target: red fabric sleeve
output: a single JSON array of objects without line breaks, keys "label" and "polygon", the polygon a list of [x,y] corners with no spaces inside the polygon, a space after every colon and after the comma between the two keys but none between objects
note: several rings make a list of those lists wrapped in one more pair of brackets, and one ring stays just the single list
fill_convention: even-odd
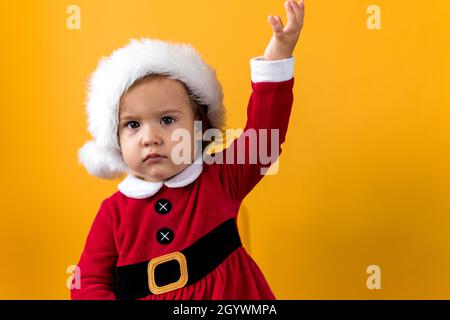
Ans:
[{"label": "red fabric sleeve", "polygon": [[[247,111],[247,122],[242,134],[231,143],[229,147],[214,155],[217,161],[222,156],[222,164],[218,164],[221,182],[224,188],[229,195],[236,200],[241,201],[254,187],[264,176],[264,168],[266,170],[275,162],[282,150],[281,147],[285,140],[291,111],[293,102],[293,93],[294,77],[289,80],[280,82],[252,82],[252,93],[249,100]],[[272,159],[270,163],[263,163],[264,159],[259,156],[260,148],[263,154],[270,156],[272,153],[271,144],[271,129],[278,129],[279,138],[277,144],[273,144],[273,148],[277,148],[276,157]],[[260,137],[261,129],[266,129],[267,134],[265,139]],[[257,140],[257,143],[250,146],[250,139]],[[255,129],[255,134],[250,138],[252,134],[250,129]],[[261,149],[260,146],[266,146],[266,150]],[[250,160],[253,155],[253,164]],[[242,163],[239,164],[239,157]],[[230,148],[232,152],[227,152]]]},{"label": "red fabric sleeve", "polygon": [[114,239],[112,218],[108,209],[107,200],[104,200],[95,218],[87,238],[85,246],[78,264],[81,280],[79,289],[71,288],[71,299],[76,300],[83,300],[87,299],[98,300],[112,300],[116,299],[114,278],[115,280],[115,269],[118,256]]}]

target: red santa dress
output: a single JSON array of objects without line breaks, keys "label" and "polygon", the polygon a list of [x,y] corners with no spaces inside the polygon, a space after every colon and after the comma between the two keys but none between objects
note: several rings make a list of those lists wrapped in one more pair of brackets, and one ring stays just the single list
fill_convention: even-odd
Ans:
[{"label": "red santa dress", "polygon": [[[270,129],[278,129],[279,141],[276,152],[281,154],[281,146],[285,139],[293,101],[293,79],[294,58],[266,62],[261,56],[250,60],[252,91],[247,110],[247,122],[242,135],[233,141],[229,147],[211,156],[217,161],[203,161],[201,157],[171,179],[161,182],[148,182],[131,175],[127,176],[118,186],[119,190],[103,201],[91,227],[78,265],[80,283],[71,290],[71,299],[113,299],[124,298],[150,300],[154,299],[237,300],[276,299],[258,266],[237,239],[233,247],[221,259],[217,260],[213,270],[203,272],[194,283],[189,283],[158,293],[151,291],[147,276],[149,261],[188,248],[203,238],[203,245],[195,263],[184,262],[184,272],[179,261],[177,278],[188,274],[187,270],[199,268],[212,262],[215,250],[224,248],[231,239],[225,232],[217,236],[220,245],[207,248],[209,240],[204,236],[221,226],[237,230],[236,220],[239,208],[244,198],[264,176],[263,171],[270,166],[259,158],[251,160],[256,150],[251,148],[247,133],[255,129],[260,148],[267,147],[266,154],[271,155]],[[120,279],[122,293],[118,291],[118,270],[127,274]],[[270,132],[265,142],[257,133]],[[238,155],[245,154],[245,161],[238,161]]]}]

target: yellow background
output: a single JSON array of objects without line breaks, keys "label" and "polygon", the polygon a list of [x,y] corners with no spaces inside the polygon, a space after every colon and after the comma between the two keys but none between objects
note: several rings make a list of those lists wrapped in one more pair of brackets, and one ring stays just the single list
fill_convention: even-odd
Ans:
[{"label": "yellow background", "polygon": [[[450,299],[450,109],[450,2],[441,0],[419,1],[394,0],[344,1],[307,0],[304,28],[295,55],[295,102],[278,175],[265,177],[247,198],[241,221],[246,245],[279,299]],[[117,182],[91,177],[77,162],[77,150],[88,138],[84,108],[86,82],[101,56],[127,43],[129,38],[143,36],[192,43],[209,63],[216,68],[224,88],[229,128],[244,127],[247,102],[251,91],[249,58],[262,54],[272,33],[266,15],[279,15],[286,20],[282,1],[178,1],[23,0],[0,2],[1,169],[0,276],[0,299],[68,299],[66,267],[77,263],[87,234],[101,201],[116,190]],[[66,8],[72,4],[81,7],[81,30],[68,30]],[[381,30],[368,30],[366,8],[372,4],[381,7]],[[369,290],[366,285],[368,265],[378,265],[381,269],[381,290]]]}]

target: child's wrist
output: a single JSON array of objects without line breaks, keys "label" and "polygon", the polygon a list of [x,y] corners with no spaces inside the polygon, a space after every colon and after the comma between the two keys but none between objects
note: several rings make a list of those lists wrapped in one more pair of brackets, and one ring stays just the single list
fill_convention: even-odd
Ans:
[{"label": "child's wrist", "polygon": [[264,55],[264,60],[268,61],[281,60],[286,59],[292,57],[292,54],[266,54],[268,55]]},{"label": "child's wrist", "polygon": [[292,52],[277,52],[273,53],[269,52],[264,54],[264,59],[267,61],[277,60],[281,60],[286,59],[292,57]]},{"label": "child's wrist", "polygon": [[272,60],[279,60],[286,59],[292,56],[293,52],[293,48],[289,46],[279,43],[275,43],[274,45],[270,46],[265,50],[264,55],[264,59],[269,61]]}]

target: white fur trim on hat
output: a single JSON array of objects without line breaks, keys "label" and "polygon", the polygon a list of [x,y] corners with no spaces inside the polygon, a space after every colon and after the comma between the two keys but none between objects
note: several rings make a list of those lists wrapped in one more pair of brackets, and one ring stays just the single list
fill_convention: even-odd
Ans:
[{"label": "white fur trim on hat", "polygon": [[95,176],[110,179],[120,177],[124,172],[128,172],[128,168],[123,160],[121,152],[116,148],[99,146],[93,139],[85,144],[81,149],[80,147],[78,154],[80,162],[85,166],[89,173]]},{"label": "white fur trim on hat", "polygon": [[124,47],[117,49],[108,57],[102,57],[89,82],[88,93],[86,107],[88,119],[88,129],[94,139],[83,146],[79,151],[79,160],[86,168],[90,174],[103,178],[115,178],[128,171],[123,159],[117,137],[119,106],[121,97],[131,85],[148,74],[162,74],[182,82],[189,88],[198,103],[208,106],[207,117],[214,128],[223,129],[225,124],[225,110],[223,104],[223,93],[221,85],[216,76],[216,71],[203,61],[201,57],[192,46],[188,44],[168,42],[156,39],[149,39],[143,38],[139,40],[133,39]]}]

